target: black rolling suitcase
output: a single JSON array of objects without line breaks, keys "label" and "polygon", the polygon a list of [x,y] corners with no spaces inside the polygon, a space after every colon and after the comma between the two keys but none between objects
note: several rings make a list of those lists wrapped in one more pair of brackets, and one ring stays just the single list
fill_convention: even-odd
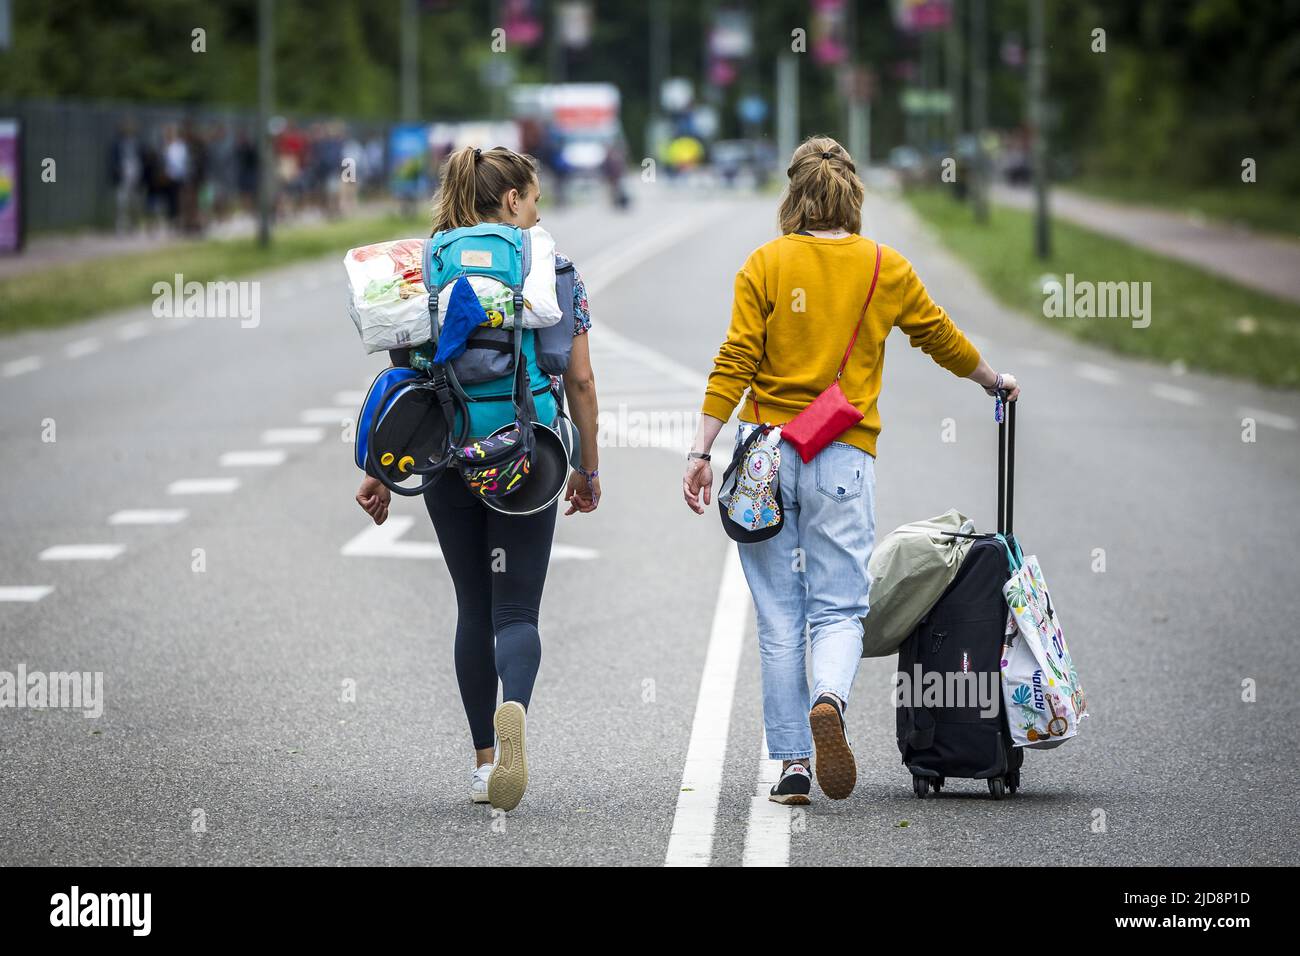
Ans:
[{"label": "black rolling suitcase", "polygon": [[[1019,789],[1023,750],[1013,747],[1002,700],[1000,662],[1008,611],[1001,589],[1010,576],[1006,547],[990,533],[971,535],[975,540],[955,578],[899,649],[898,671],[903,677],[897,709],[897,735],[902,761],[912,773],[915,795],[923,799],[929,791],[939,792],[948,777],[986,779],[994,800]],[[998,531],[1011,541],[1014,452],[1015,403],[1006,403],[1004,419],[999,425]],[[944,687],[951,686],[945,676],[974,674],[978,686],[991,687],[995,713],[986,715],[977,697],[958,707],[946,692],[939,704],[919,698],[918,676],[932,673],[945,675]]]}]

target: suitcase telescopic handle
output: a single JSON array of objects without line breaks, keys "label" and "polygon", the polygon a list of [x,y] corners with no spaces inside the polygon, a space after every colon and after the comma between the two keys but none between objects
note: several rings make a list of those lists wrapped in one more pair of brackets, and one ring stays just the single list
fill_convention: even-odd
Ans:
[{"label": "suitcase telescopic handle", "polygon": [[1017,402],[1005,402],[1005,390],[998,394],[1003,401],[1004,413],[999,423],[998,436],[998,532],[1009,538],[1013,533],[1013,503],[1014,481],[1015,439],[1015,419]]}]

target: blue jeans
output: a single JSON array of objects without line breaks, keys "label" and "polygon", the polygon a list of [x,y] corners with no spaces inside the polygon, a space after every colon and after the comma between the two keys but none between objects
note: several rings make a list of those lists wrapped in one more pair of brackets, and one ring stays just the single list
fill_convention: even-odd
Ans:
[{"label": "blue jeans", "polygon": [[[770,759],[794,760],[812,756],[809,708],[822,693],[831,692],[847,704],[860,659],[870,580],[866,566],[874,545],[874,457],[847,443],[833,442],[805,465],[793,447],[782,442],[779,481],[786,516],[780,534],[761,542],[737,545],[741,564],[755,601],[763,694],[763,713]],[[811,634],[813,690],[809,696],[805,665],[806,630]],[[737,433],[736,448],[756,426],[742,421]]]}]

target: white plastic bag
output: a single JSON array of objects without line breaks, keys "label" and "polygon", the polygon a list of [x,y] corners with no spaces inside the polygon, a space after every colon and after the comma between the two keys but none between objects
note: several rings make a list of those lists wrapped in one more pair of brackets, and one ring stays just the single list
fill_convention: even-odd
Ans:
[{"label": "white plastic bag", "polygon": [[[349,313],[368,353],[423,345],[432,339],[428,308],[428,294],[423,273],[424,238],[414,238],[366,245],[349,250],[344,259],[349,289]],[[529,230],[531,241],[530,271],[523,279],[524,309],[523,322],[524,328],[542,328],[556,324],[562,316],[556,292],[555,243],[549,233],[538,225]],[[490,320],[487,324],[496,327],[513,321],[513,297],[508,287],[489,276],[468,276]],[[439,292],[440,302],[447,302],[453,283],[449,283]]]},{"label": "white plastic bag", "polygon": [[1077,735],[1079,721],[1087,715],[1086,700],[1058,618],[1036,557],[1020,557],[1018,547],[1011,561],[1019,563],[1003,589],[1009,610],[1001,662],[1003,697],[1014,745],[1036,749],[1050,749]]},{"label": "white plastic bag", "polygon": [[413,238],[367,245],[349,250],[344,259],[348,283],[348,310],[368,353],[417,346],[428,342],[431,337],[427,295],[422,272],[422,263],[425,239]]},{"label": "white plastic bag", "polygon": [[556,292],[555,255],[555,243],[553,237],[539,225],[535,225],[528,231],[531,238],[531,251],[530,272],[524,277],[523,290],[525,303],[523,323],[525,328],[541,328],[550,326],[559,321],[562,315]]}]

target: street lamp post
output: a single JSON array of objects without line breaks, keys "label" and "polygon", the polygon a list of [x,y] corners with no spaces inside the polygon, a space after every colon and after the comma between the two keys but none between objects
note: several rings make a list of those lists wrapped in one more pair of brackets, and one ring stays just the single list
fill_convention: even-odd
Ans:
[{"label": "street lamp post", "polygon": [[407,123],[417,122],[419,115],[418,60],[418,29],[419,21],[417,5],[418,0],[402,0],[401,74],[402,78],[401,100],[402,120]]},{"label": "street lamp post", "polygon": [[1046,126],[1046,83],[1045,14],[1043,0],[1029,0],[1031,47],[1029,57],[1029,122],[1032,139],[1031,153],[1035,208],[1035,253],[1039,259],[1048,259],[1051,253],[1050,219],[1048,205],[1048,184]]},{"label": "street lamp post", "polygon": [[273,190],[274,186],[273,154],[269,126],[273,105],[274,81],[274,0],[259,0],[258,15],[258,108],[257,112],[258,160],[258,228],[257,237],[259,246],[266,247],[270,245],[274,200]]},{"label": "street lamp post", "polygon": [[987,66],[986,43],[987,22],[986,0],[971,0],[970,39],[971,83],[971,127],[975,140],[975,168],[974,187],[971,192],[976,220],[981,223],[988,222],[988,208],[987,193],[988,187],[987,160],[984,143],[987,123]]}]

